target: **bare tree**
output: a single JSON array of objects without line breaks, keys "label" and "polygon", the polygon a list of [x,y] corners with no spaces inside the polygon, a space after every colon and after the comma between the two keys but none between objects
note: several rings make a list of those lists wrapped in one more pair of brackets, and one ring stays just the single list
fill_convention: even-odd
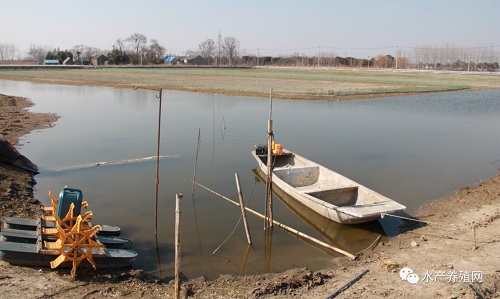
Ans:
[{"label": "bare tree", "polygon": [[13,44],[9,44],[8,49],[9,61],[10,59],[11,63],[13,63],[14,57],[15,57],[17,52],[18,52],[18,50],[15,44],[11,43]]},{"label": "bare tree", "polygon": [[234,37],[225,37],[222,44],[222,48],[226,55],[229,60],[229,64],[231,65],[233,64],[234,60],[237,56],[237,54],[239,46],[239,41]]},{"label": "bare tree", "polygon": [[14,43],[0,43],[0,61],[9,61],[12,63],[16,54],[18,50]]},{"label": "bare tree", "polygon": [[151,41],[151,45],[149,47],[145,47],[144,51],[145,50],[147,54],[148,62],[151,62],[157,64],[161,63],[164,61],[164,57],[166,50],[163,46],[162,47],[156,39],[152,39]]},{"label": "bare tree", "polygon": [[88,60],[89,61],[91,61],[93,57],[96,57],[99,51],[99,49],[91,46],[85,46],[82,53],[84,58]]},{"label": "bare tree", "polygon": [[44,60],[45,54],[47,51],[47,49],[41,46],[37,45],[30,44],[30,48],[27,54],[28,57],[33,60],[35,64],[43,64]]},{"label": "bare tree", "polygon": [[213,39],[208,39],[203,42],[199,44],[199,49],[201,53],[201,57],[202,56],[207,59],[212,59],[215,53],[215,43]]},{"label": "bare tree", "polygon": [[71,51],[73,53],[73,57],[74,61],[79,63],[79,64],[83,65],[83,55],[84,51],[87,46],[86,46],[82,44],[80,45],[75,45]]},{"label": "bare tree", "polygon": [[121,53],[123,53],[125,41],[120,38],[118,38],[113,46],[113,48],[115,48]]},{"label": "bare tree", "polygon": [[147,39],[145,35],[137,33],[134,33],[125,40],[130,44],[130,45],[133,50],[136,54],[136,63],[140,63],[140,51],[143,46],[147,44]]},{"label": "bare tree", "polygon": [[7,56],[7,45],[3,43],[0,43],[0,62],[3,61],[5,61]]}]

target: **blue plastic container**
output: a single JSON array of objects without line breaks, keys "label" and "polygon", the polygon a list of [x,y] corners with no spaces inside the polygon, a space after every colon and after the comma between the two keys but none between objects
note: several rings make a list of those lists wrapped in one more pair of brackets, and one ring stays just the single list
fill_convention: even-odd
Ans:
[{"label": "blue plastic container", "polygon": [[81,206],[83,199],[83,195],[82,191],[78,189],[68,188],[63,188],[60,193],[58,205],[57,210],[57,215],[61,220],[66,216],[72,203],[74,204],[73,217],[77,217],[81,212]]}]

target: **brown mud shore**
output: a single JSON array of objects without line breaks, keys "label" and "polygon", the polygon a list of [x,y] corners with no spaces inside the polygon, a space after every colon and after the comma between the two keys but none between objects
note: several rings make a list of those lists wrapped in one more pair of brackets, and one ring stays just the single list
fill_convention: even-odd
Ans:
[{"label": "brown mud shore", "polygon": [[[378,244],[372,249],[365,250],[355,262],[340,257],[335,260],[335,267],[313,272],[306,269],[292,269],[286,272],[249,276],[222,275],[215,280],[207,281],[202,278],[188,280],[183,285],[182,295],[192,298],[325,298],[364,270],[369,270],[362,278],[334,298],[500,298],[500,264],[498,256],[500,249],[500,174],[474,186],[462,188],[445,198],[422,207],[416,216],[427,225],[411,222],[404,222],[403,233],[387,242]],[[140,298],[174,298],[173,281],[162,282],[156,277],[135,269],[108,271],[79,270],[75,279],[71,277],[68,270],[52,270],[48,268],[20,267],[0,261],[0,298]],[[38,201],[33,195],[34,178],[31,174],[0,163],[0,216],[15,216],[32,218],[40,214]],[[26,109],[32,102],[23,98],[0,95],[0,134],[16,146],[20,137],[31,131],[50,127],[58,117],[54,115],[29,113]],[[418,283],[413,284],[401,279],[399,272],[404,267],[411,268],[419,277]]]}]

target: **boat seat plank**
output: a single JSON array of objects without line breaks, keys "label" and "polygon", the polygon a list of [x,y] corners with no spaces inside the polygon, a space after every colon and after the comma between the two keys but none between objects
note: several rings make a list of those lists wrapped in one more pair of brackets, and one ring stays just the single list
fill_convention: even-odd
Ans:
[{"label": "boat seat plank", "polygon": [[392,201],[385,201],[387,202],[382,202],[374,204],[361,205],[347,206],[340,207],[336,210],[355,217],[371,217],[379,215],[382,213],[390,214],[402,209],[402,205],[396,202]]},{"label": "boat seat plank", "polygon": [[329,188],[317,189],[302,191],[304,193],[319,199],[337,206],[348,206],[355,205],[358,198],[358,186],[350,186],[352,187],[333,188]]},{"label": "boat seat plank", "polygon": [[310,186],[318,181],[319,173],[319,166],[294,166],[292,167],[287,167],[276,169],[274,169],[273,174],[275,175],[286,183],[295,188],[306,186]]}]

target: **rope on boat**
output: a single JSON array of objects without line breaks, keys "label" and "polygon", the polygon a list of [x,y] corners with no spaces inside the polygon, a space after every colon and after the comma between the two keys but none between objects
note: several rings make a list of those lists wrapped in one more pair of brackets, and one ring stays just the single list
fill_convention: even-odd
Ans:
[{"label": "rope on boat", "polygon": [[413,221],[423,223],[428,224],[428,222],[413,218],[404,217],[391,214],[381,213],[381,217],[382,219],[386,216],[388,216],[398,218],[405,220]]},{"label": "rope on boat", "polygon": [[368,247],[362,250],[356,254],[358,256],[362,254],[363,253],[368,250],[372,250],[377,246],[379,242],[382,237],[382,234],[380,234]]},{"label": "rope on boat", "polygon": [[[500,242],[500,240],[493,240],[488,242],[482,241],[477,241],[475,237],[474,236],[474,240],[470,240],[457,238],[455,237],[445,236],[428,233],[424,233],[408,232],[414,235],[423,236],[427,236],[445,239],[458,241],[467,242],[481,243],[482,245],[493,243]],[[406,220],[414,221],[427,224],[434,224],[416,219],[399,216],[389,214],[381,213],[383,219],[385,216],[389,216]]]}]

